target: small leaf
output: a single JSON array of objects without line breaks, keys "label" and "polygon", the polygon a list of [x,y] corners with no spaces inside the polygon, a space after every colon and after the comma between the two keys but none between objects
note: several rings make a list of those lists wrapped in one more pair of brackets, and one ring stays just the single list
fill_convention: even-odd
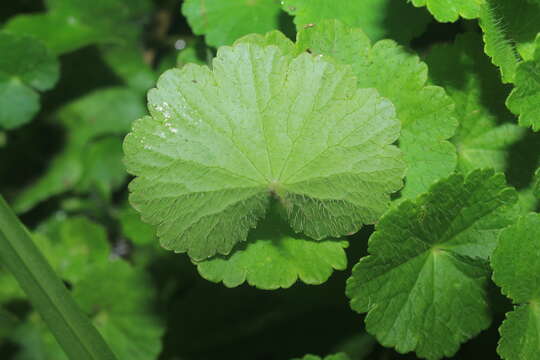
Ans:
[{"label": "small leaf", "polygon": [[540,296],[540,215],[536,213],[531,213],[522,217],[513,225],[504,231],[501,235],[498,247],[494,251],[491,263],[493,270],[493,279],[497,285],[501,287],[504,294],[511,298],[515,305],[514,310],[508,313],[500,329],[501,337],[497,351],[504,360],[524,360],[533,359],[537,356],[540,345],[540,310],[539,306]]},{"label": "small leaf", "polygon": [[509,213],[517,199],[515,190],[506,186],[504,176],[489,170],[475,170],[465,178],[461,175],[454,175],[433,185],[428,193],[422,195],[414,201],[407,200],[388,212],[379,222],[369,241],[369,256],[363,258],[353,269],[352,277],[347,281],[347,294],[351,301],[351,308],[360,313],[368,313],[365,321],[367,331],[376,336],[381,345],[394,347],[400,353],[415,351],[420,358],[435,359],[453,356],[461,344],[489,326],[490,320],[485,289],[488,273],[485,263],[496,245],[498,235],[513,220]]},{"label": "small leaf", "polygon": [[313,238],[337,237],[358,230],[363,224],[374,223],[389,205],[389,194],[399,189],[404,168],[399,150],[391,145],[399,136],[399,125],[391,103],[383,99],[372,89],[357,90],[355,79],[349,67],[335,65],[305,53],[295,58],[285,56],[275,46],[261,47],[250,43],[220,48],[211,70],[194,64],[167,71],[149,93],[149,116],[136,121],[124,144],[128,171],[138,177],[130,184],[132,206],[142,213],[143,220],[158,226],[157,233],[164,247],[179,252],[187,252],[195,260],[202,260],[217,254],[227,255],[238,242],[245,241],[248,233],[264,216],[271,198],[276,196],[285,208],[292,228]]},{"label": "small leaf", "polygon": [[261,289],[267,289],[288,288],[299,279],[305,283],[317,285],[326,282],[334,270],[345,270],[347,261],[344,249],[349,244],[345,241],[330,239],[323,241],[315,241],[300,235],[296,235],[280,217],[272,212],[267,217],[256,229],[250,233],[246,244],[238,248],[233,254],[226,257],[221,256],[197,263],[198,270],[202,277],[214,282],[222,282],[228,287],[235,287],[247,281],[251,285]]},{"label": "small leaf", "polygon": [[0,53],[2,57],[0,61],[0,128],[11,129],[30,121],[40,108],[38,91],[48,90],[54,86],[59,76],[59,65],[57,60],[42,43],[32,38],[0,31]]},{"label": "small leaf", "polygon": [[264,33],[279,28],[279,16],[281,12],[279,1],[273,0],[229,0],[225,3],[221,0],[185,0],[182,6],[182,12],[187,19],[193,32],[198,35],[205,35],[205,39],[207,44],[215,47],[232,44],[235,40],[242,36],[252,33]]}]

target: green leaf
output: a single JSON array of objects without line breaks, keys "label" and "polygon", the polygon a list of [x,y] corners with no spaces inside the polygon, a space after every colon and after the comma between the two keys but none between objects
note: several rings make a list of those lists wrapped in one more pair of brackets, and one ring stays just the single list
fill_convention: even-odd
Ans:
[{"label": "green leaf", "polygon": [[164,329],[162,322],[156,315],[155,292],[150,277],[142,270],[134,268],[124,261],[118,260],[103,265],[91,272],[74,287],[73,295],[78,304],[91,316],[93,322],[119,359],[143,360],[156,359],[161,352]]},{"label": "green leaf", "polygon": [[35,237],[35,241],[40,248],[44,255],[59,275],[59,276],[73,284],[78,283],[94,267],[106,263],[110,253],[110,247],[107,239],[107,235],[103,227],[83,217],[66,218],[53,219],[41,225],[38,232]]},{"label": "green leaf", "polygon": [[351,308],[360,313],[368,313],[365,321],[367,331],[376,336],[381,345],[394,347],[400,353],[415,351],[420,358],[435,359],[452,356],[462,343],[488,327],[490,323],[485,287],[488,274],[485,264],[497,242],[498,234],[513,220],[509,213],[517,199],[515,190],[506,186],[503,174],[496,174],[491,170],[475,170],[466,177],[456,174],[433,185],[429,192],[414,200],[407,200],[388,212],[379,222],[369,241],[369,256],[364,258],[354,267],[352,276],[347,282],[347,294],[351,301]]},{"label": "green leaf", "polygon": [[503,106],[505,99],[508,94],[507,87],[501,84],[498,75],[498,71],[483,53],[481,36],[471,33],[467,33],[457,37],[453,45],[447,44],[433,46],[426,60],[430,70],[430,77],[434,83],[444,87],[456,104],[456,112],[460,121],[456,135],[452,139],[458,151],[458,168],[461,172],[466,173],[473,169],[490,167],[503,172],[508,166],[509,148],[525,135],[525,129],[507,121],[514,121],[512,116]]},{"label": "green leaf", "polygon": [[0,76],[0,129],[12,129],[30,121],[40,108],[38,92],[47,90],[53,87],[59,78],[59,65],[57,60],[42,43],[29,37],[4,32],[0,32]]},{"label": "green leaf", "polygon": [[305,283],[317,285],[326,282],[334,270],[345,270],[347,263],[347,259],[344,249],[348,246],[348,242],[332,239],[321,241],[314,241],[304,236],[294,234],[283,219],[272,211],[263,222],[258,225],[256,230],[250,232],[247,243],[237,248],[234,253],[226,257],[222,256],[196,263],[199,272],[203,278],[215,282],[222,282],[228,287],[235,287],[245,282],[258,288],[270,290],[280,288],[287,288],[291,286],[299,279]]},{"label": "green leaf", "polygon": [[154,227],[141,221],[140,217],[136,211],[130,206],[126,206],[119,212],[119,218],[120,224],[122,228],[122,233],[134,243],[137,245],[145,245],[153,243],[156,239]]},{"label": "green leaf", "polygon": [[127,2],[120,0],[106,0],[84,1],[58,0],[60,1],[47,1],[48,12],[35,14],[24,14],[13,17],[5,24],[5,29],[16,33],[29,35],[42,41],[56,54],[63,54],[93,43],[112,43],[119,44],[131,42],[138,38],[141,29],[141,25],[150,12],[151,7],[148,0],[134,0]]},{"label": "green leaf", "polygon": [[77,49],[99,41],[100,37],[98,33],[91,27],[69,18],[66,14],[60,14],[49,13],[45,14],[22,14],[11,18],[5,26],[6,30],[15,33],[28,35],[40,40],[50,48],[52,52],[58,55],[76,50]]},{"label": "green leaf", "polygon": [[273,0],[229,0],[225,2],[218,0],[185,0],[182,6],[182,13],[186,17],[193,32],[198,35],[205,35],[206,44],[216,47],[223,45],[230,45],[239,37],[252,33],[264,33],[279,28],[279,19],[281,11],[279,1]]},{"label": "green leaf", "polygon": [[515,87],[507,101],[508,108],[514,113],[519,116],[519,124],[526,127],[532,126],[533,131],[539,131],[540,129],[540,98],[540,33],[536,40],[536,49],[534,57],[532,60],[520,63],[517,69],[515,79]]},{"label": "green leaf", "polygon": [[535,4],[527,2],[527,0],[516,0],[512,1],[502,0],[487,0],[483,6],[480,15],[480,25],[484,33],[485,51],[492,59],[493,63],[501,68],[502,78],[504,82],[514,82],[518,66],[522,59],[527,60],[531,60],[533,56],[535,38],[540,29],[540,3]]},{"label": "green leaf", "polygon": [[404,168],[399,150],[391,145],[399,136],[399,125],[392,105],[371,89],[357,90],[355,79],[349,67],[335,65],[305,53],[295,58],[285,56],[274,46],[262,47],[252,44],[239,44],[232,47],[221,47],[213,63],[213,70],[195,64],[167,71],[149,93],[149,116],[136,121],[124,144],[128,171],[137,177],[130,185],[130,202],[142,215],[144,221],[158,226],[157,233],[164,247],[179,252],[187,252],[195,260],[202,260],[217,254],[227,255],[238,242],[245,241],[249,230],[263,218],[271,198],[275,196],[285,208],[292,228],[316,239],[356,232],[363,224],[375,222],[389,205],[389,194],[399,189]]},{"label": "green leaf", "polygon": [[295,360],[349,360],[350,358],[344,353],[337,353],[339,354],[329,355],[323,358],[319,357],[320,356],[312,355],[310,354],[306,355],[302,358],[292,359]]},{"label": "green leaf", "polygon": [[493,279],[497,285],[501,287],[504,294],[511,298],[515,305],[514,310],[508,313],[500,329],[501,337],[497,351],[503,359],[512,360],[528,360],[536,357],[540,346],[540,309],[539,305],[540,297],[540,215],[534,212],[522,217],[513,225],[504,231],[501,235],[500,240],[491,260],[493,271]]},{"label": "green leaf", "polygon": [[[143,102],[138,92],[124,87],[112,87],[105,89],[98,90],[62,107],[57,114],[59,121],[65,126],[67,133],[66,143],[62,151],[53,158],[50,165],[42,176],[17,196],[14,202],[14,209],[20,213],[27,211],[42,201],[72,189],[82,181],[83,189],[94,186],[114,189],[120,180],[120,165],[118,157],[109,159],[101,164],[90,161],[93,152],[100,152],[99,147],[104,145],[88,145],[91,140],[103,135],[123,135],[128,131],[133,120],[145,113]],[[84,173],[92,175],[93,179],[81,179]],[[104,175],[103,171],[109,172]]]},{"label": "green leaf", "polygon": [[81,175],[81,180],[75,187],[76,191],[82,193],[89,192],[95,189],[105,199],[110,199],[113,191],[118,190],[125,183],[127,176],[123,163],[122,140],[117,137],[105,137],[91,143],[83,150],[82,157],[82,165],[84,170]]},{"label": "green leaf", "polygon": [[352,65],[360,88],[376,88],[381,95],[391,100],[395,107],[402,126],[402,132],[399,143],[407,163],[406,184],[401,194],[409,199],[427,190],[432,183],[452,173],[456,165],[456,152],[454,147],[447,139],[453,135],[457,125],[453,101],[440,87],[427,85],[427,66],[407,51],[390,40],[382,40],[371,46],[366,36],[358,29],[350,28],[337,21],[327,21],[302,31],[298,34],[298,47],[303,50],[308,49],[315,54],[329,55],[343,63]]},{"label": "green leaf", "polygon": [[416,6],[426,6],[430,13],[440,22],[455,22],[460,16],[467,19],[473,19],[478,17],[480,13],[482,4],[484,4],[486,0],[412,0],[412,4]]},{"label": "green leaf", "polygon": [[365,31],[372,40],[379,40],[385,38],[391,38],[397,41],[405,43],[423,33],[431,19],[427,12],[415,8],[405,1],[381,0],[344,0],[337,3],[333,0],[282,0],[283,9],[295,17],[294,21],[299,32],[306,27],[317,26],[324,20],[336,19],[352,27],[357,27]]}]

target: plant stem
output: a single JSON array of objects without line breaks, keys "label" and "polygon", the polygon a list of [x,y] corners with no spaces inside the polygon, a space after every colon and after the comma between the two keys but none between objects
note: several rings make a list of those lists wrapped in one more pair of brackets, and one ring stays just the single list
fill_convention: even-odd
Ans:
[{"label": "plant stem", "polygon": [[30,234],[16,216],[0,194],[0,260],[2,265],[12,272],[34,307],[40,314],[67,355],[72,360],[115,360],[116,358],[101,336],[91,323],[89,318],[81,311],[66,288],[32,240]]}]

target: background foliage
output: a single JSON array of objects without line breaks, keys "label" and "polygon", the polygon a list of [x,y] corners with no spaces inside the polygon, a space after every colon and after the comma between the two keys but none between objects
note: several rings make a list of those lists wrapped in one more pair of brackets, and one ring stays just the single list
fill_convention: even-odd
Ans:
[{"label": "background foliage", "polygon": [[[258,359],[323,359],[334,360],[442,358],[466,359],[496,359],[500,327],[505,317],[499,354],[506,359],[534,359],[540,339],[524,318],[537,316],[538,289],[523,291],[524,278],[534,276],[534,269],[510,269],[513,259],[539,264],[540,220],[535,212],[540,191],[539,153],[540,105],[540,2],[536,0],[412,0],[343,1],[338,7],[334,0],[134,0],[22,0],[0,2],[0,190],[32,232],[33,238],[119,359],[147,360]],[[145,144],[132,141],[152,132],[145,96],[167,69],[176,68],[190,74],[192,63],[211,66],[218,47],[235,44],[235,49],[276,44],[283,56],[295,56],[306,50],[347,74],[349,88],[374,89],[396,107],[387,120],[402,127],[398,144],[406,164],[387,176],[390,183],[372,205],[379,218],[405,172],[405,184],[384,216],[352,234],[319,242],[293,232],[276,208],[232,253],[205,260],[217,252],[206,249],[193,258],[161,249],[154,227],[143,222],[128,202],[128,182],[140,171]],[[65,355],[16,283],[0,264],[0,359],[64,360]],[[150,97],[151,115],[157,117],[156,101],[168,97],[166,86]],[[445,320],[430,328],[424,320],[433,314]],[[131,187],[135,194],[138,186],[151,194],[153,182]],[[425,241],[413,242],[403,236],[412,232]],[[441,273],[424,271],[438,260]],[[134,120],[141,118],[132,134],[122,146]],[[147,212],[166,211],[162,204]],[[382,147],[396,138],[380,140]],[[377,98],[374,108],[387,101]],[[159,80],[164,84],[174,71]],[[527,333],[525,344],[518,342]]]}]

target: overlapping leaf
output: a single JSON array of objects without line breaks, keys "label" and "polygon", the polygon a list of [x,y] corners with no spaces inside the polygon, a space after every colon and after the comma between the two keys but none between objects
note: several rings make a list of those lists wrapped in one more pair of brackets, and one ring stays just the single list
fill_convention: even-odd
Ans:
[{"label": "overlapping leaf", "polygon": [[489,170],[475,170],[466,177],[456,174],[433,185],[429,192],[412,201],[407,199],[381,219],[369,241],[369,256],[364,258],[354,267],[352,276],[347,283],[347,292],[353,309],[361,313],[368,313],[365,321],[367,330],[376,337],[382,345],[395,347],[400,353],[415,351],[421,358],[436,359],[453,355],[461,344],[489,326],[490,320],[485,289],[488,272],[485,263],[497,243],[497,237],[506,226],[512,223],[511,210],[518,197],[515,190],[506,186],[504,176]]},{"label": "overlapping leaf", "polygon": [[501,337],[497,351],[504,360],[524,360],[533,359],[537,356],[540,345],[540,310],[539,306],[540,296],[540,215],[535,212],[522,217],[513,225],[502,233],[499,244],[493,254],[491,262],[493,270],[493,278],[496,284],[502,288],[502,292],[514,301],[514,310],[508,313],[500,329]]},{"label": "overlapping leaf", "polygon": [[216,257],[206,261],[198,262],[197,266],[201,276],[211,281],[218,282],[222,281],[227,287],[235,287],[247,281],[251,285],[264,289],[289,288],[299,279],[306,284],[322,284],[330,277],[334,269],[343,271],[348,263],[344,249],[348,245],[347,241],[331,239],[320,241],[316,241],[294,233],[288,226],[286,222],[276,213],[270,213],[264,221],[253,231],[249,235],[246,244],[235,250],[233,254],[226,257]]},{"label": "overlapping leaf", "polygon": [[39,92],[47,90],[53,87],[59,78],[59,65],[57,60],[41,42],[29,37],[4,32],[0,32],[0,87],[0,129],[12,129],[30,121],[40,109]]},{"label": "overlapping leaf", "polygon": [[408,167],[406,175],[406,184],[401,194],[406,197],[413,197],[427,190],[430,185],[437,180],[447,176],[454,171],[456,164],[456,154],[454,146],[447,139],[453,135],[457,125],[453,102],[441,87],[427,85],[427,67],[415,56],[410,54],[403,48],[388,40],[379,41],[372,46],[366,36],[358,29],[350,28],[337,21],[326,21],[300,32],[298,36],[298,47],[303,50],[308,49],[315,54],[329,55],[341,62],[352,65],[360,87],[365,88],[375,88],[396,106],[397,114],[402,124],[402,134],[400,138],[400,147],[403,151]]},{"label": "overlapping leaf", "polygon": [[468,33],[457,37],[453,45],[437,45],[432,48],[426,60],[430,70],[430,77],[434,83],[444,87],[456,104],[456,113],[459,119],[459,126],[456,134],[452,139],[457,149],[459,171],[466,173],[472,169],[489,167],[502,171],[506,169],[508,165],[509,147],[525,136],[525,129],[513,124],[514,119],[504,106],[504,101],[508,94],[507,88],[500,83],[497,70],[483,53],[482,46],[482,39],[476,34]]},{"label": "overlapping leaf", "polygon": [[510,110],[519,116],[519,121],[520,125],[527,127],[531,126],[534,131],[540,130],[540,103],[540,33],[536,39],[536,49],[532,58],[528,61],[523,62],[518,65],[515,78],[515,88],[510,95],[507,101],[507,105]]},{"label": "overlapping leaf", "polygon": [[208,45],[217,47],[219,46],[232,44],[237,38],[252,33],[264,33],[279,28],[281,8],[279,1],[273,0],[229,0],[225,2],[218,0],[186,0],[182,6],[182,12],[187,19],[194,33],[198,35],[205,35],[205,39]]},{"label": "overlapping leaf", "polygon": [[407,42],[422,33],[431,19],[430,15],[420,9],[416,9],[405,1],[379,0],[364,0],[360,1],[350,0],[344,0],[337,3],[333,0],[282,0],[283,9],[295,17],[294,21],[299,32],[305,27],[320,25],[322,20],[336,19],[352,27],[358,27],[365,31],[372,40],[379,40],[383,38],[391,38],[401,42]]},{"label": "overlapping leaf", "polygon": [[271,198],[275,197],[285,209],[292,228],[316,239],[341,235],[358,230],[362,224],[375,222],[389,204],[389,194],[399,189],[404,168],[398,149],[391,145],[400,134],[392,103],[382,99],[373,89],[357,90],[355,79],[349,67],[336,65],[306,53],[294,58],[282,54],[277,47],[243,43],[221,48],[213,62],[213,70],[196,65],[170,70],[161,77],[156,88],[149,93],[149,108],[151,116],[136,121],[124,144],[128,170],[138,177],[130,184],[132,205],[141,212],[144,220],[158,226],[157,233],[164,247],[188,254],[197,261],[219,254],[227,255],[236,243],[246,240],[248,231],[263,218]]}]

